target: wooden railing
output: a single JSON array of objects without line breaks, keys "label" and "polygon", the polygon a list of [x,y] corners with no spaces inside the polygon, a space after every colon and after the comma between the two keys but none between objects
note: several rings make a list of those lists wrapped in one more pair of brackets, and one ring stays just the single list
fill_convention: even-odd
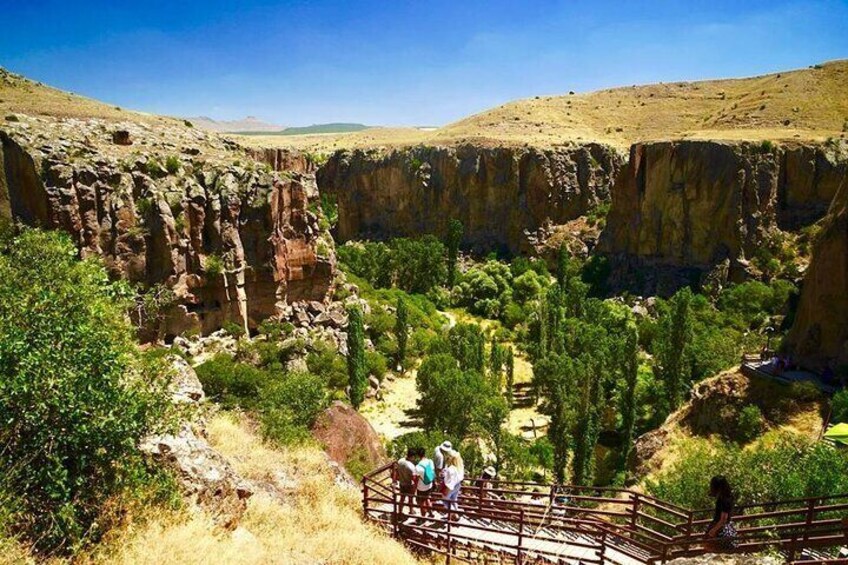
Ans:
[{"label": "wooden railing", "polygon": [[[462,527],[452,520],[454,511],[440,512],[441,516],[413,522],[408,518],[421,518],[402,512],[399,506],[400,496],[391,481],[391,463],[366,475],[362,480],[363,508],[366,517],[383,525],[412,546],[444,554],[446,558],[472,562],[476,556],[487,552],[519,564],[529,558],[551,563],[568,562],[569,554],[579,553],[584,563],[661,562],[677,557],[698,555],[717,550],[706,545],[703,533],[711,520],[712,510],[690,510],[632,490],[611,488],[552,485],[515,481],[493,481],[492,488],[482,489],[467,480],[460,497]],[[789,560],[797,559],[804,550],[825,550],[848,543],[848,494],[737,506],[733,518],[738,532],[736,552],[751,552],[774,549],[784,552]]]}]

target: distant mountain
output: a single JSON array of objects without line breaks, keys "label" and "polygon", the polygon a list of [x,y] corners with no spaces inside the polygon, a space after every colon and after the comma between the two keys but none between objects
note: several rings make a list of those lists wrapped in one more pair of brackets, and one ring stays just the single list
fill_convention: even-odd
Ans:
[{"label": "distant mountain", "polygon": [[331,134],[357,132],[373,127],[358,123],[327,123],[325,124],[314,124],[309,126],[285,128],[279,131],[270,132],[248,131],[250,130],[239,131],[238,133],[246,134],[261,133],[279,135],[294,135],[317,134]]},{"label": "distant mountain", "polygon": [[211,131],[230,133],[240,132],[241,133],[259,133],[278,132],[284,129],[283,126],[271,124],[264,122],[253,116],[248,116],[240,120],[224,121],[218,121],[205,116],[185,118],[197,127]]}]

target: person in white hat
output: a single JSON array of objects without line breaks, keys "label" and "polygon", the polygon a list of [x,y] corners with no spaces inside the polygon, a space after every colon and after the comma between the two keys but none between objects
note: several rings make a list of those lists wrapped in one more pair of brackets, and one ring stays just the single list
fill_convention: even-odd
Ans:
[{"label": "person in white hat", "polygon": [[439,484],[443,483],[445,464],[445,455],[452,451],[452,443],[447,440],[435,448],[433,462]]}]

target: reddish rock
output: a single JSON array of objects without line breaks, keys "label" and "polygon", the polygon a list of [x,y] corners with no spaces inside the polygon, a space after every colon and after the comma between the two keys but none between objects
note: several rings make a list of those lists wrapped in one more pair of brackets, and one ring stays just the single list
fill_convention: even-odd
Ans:
[{"label": "reddish rock", "polygon": [[312,431],[314,437],[323,444],[330,458],[341,465],[345,465],[353,459],[365,465],[369,468],[375,468],[385,462],[387,458],[382,442],[368,421],[348,404],[336,401],[319,417]]}]

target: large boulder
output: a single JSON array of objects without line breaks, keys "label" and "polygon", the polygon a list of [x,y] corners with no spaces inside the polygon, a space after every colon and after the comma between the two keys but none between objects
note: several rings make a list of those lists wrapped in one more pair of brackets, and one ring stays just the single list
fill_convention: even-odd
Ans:
[{"label": "large boulder", "polygon": [[312,430],[313,436],[324,445],[326,452],[333,461],[343,466],[352,461],[356,461],[358,465],[364,465],[370,468],[375,468],[386,461],[387,457],[380,438],[367,420],[349,405],[337,400],[319,416]]}]

